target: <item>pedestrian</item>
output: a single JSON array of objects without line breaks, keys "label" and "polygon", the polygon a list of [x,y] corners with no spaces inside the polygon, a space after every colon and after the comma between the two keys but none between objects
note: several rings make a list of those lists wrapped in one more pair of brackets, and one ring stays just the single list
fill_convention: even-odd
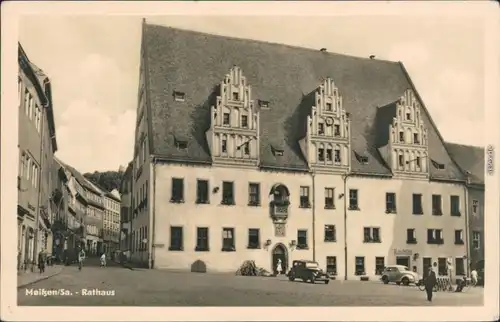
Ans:
[{"label": "pedestrian", "polygon": [[428,270],[428,275],[425,280],[424,282],[425,284],[425,288],[427,296],[427,300],[430,302],[432,302],[433,293],[434,285],[435,287],[437,281],[436,274],[432,268],[433,267],[429,267]]},{"label": "pedestrian", "polygon": [[45,269],[46,259],[46,255],[43,248],[42,248],[39,253],[38,256],[38,266],[40,274],[44,273]]},{"label": "pedestrian", "polygon": [[476,269],[473,269],[471,272],[471,281],[473,286],[476,286],[478,281],[478,273]]},{"label": "pedestrian", "polygon": [[282,263],[281,259],[278,259],[276,270],[277,271],[277,275],[281,275],[282,273]]},{"label": "pedestrian", "polygon": [[78,253],[78,266],[79,270],[81,270],[83,266],[83,262],[85,258],[86,255],[84,249],[83,251],[83,247]]},{"label": "pedestrian", "polygon": [[103,267],[106,267],[106,253],[102,253],[101,257],[100,258],[101,265],[99,266]]}]

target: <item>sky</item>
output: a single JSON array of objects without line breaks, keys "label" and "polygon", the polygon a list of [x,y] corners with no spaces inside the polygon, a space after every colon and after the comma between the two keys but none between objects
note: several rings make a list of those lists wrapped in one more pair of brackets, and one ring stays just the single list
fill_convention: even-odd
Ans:
[{"label": "sky", "polygon": [[[373,54],[376,58],[403,62],[441,134],[446,141],[483,146],[484,110],[484,45],[483,24],[480,18],[431,16],[380,16],[343,16],[321,17],[287,16],[165,16],[145,17],[149,23],[236,37],[254,39],[317,49],[325,47],[331,52],[367,57]],[[139,55],[142,16],[58,16],[54,15],[49,18],[42,16],[21,17],[19,28],[19,39],[31,61],[51,77],[58,148],[57,157],[83,172],[115,170],[131,161],[133,153],[139,72]]]}]

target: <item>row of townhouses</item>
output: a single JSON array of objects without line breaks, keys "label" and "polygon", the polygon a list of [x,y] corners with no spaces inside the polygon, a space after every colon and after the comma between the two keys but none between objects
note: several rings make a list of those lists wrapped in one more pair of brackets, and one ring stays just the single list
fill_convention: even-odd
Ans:
[{"label": "row of townhouses", "polygon": [[19,69],[18,77],[19,130],[18,207],[17,206],[18,230],[17,247],[18,251],[17,266],[19,271],[34,270],[37,264],[38,254],[43,249],[49,256],[54,255],[59,261],[79,247],[84,247],[88,253],[96,255],[105,252],[111,253],[119,248],[120,197],[117,191],[107,192],[93,184],[74,168],[62,162],[54,156],[57,146],[52,99],[52,90],[50,80],[44,72],[29,60],[23,48],[19,43],[18,56]]},{"label": "row of townhouses", "polygon": [[325,271],[346,279],[378,275],[386,264],[402,264],[422,274],[431,263],[438,262],[440,274],[446,274],[446,261],[452,260],[457,275],[464,275],[473,265],[482,265],[484,252],[484,148],[445,143],[402,63],[355,57],[277,44],[205,34],[149,24],[143,21],[134,156],[126,171],[121,187],[121,248],[130,253],[130,260],[155,268],[213,271],[235,271],[246,260],[254,260],[258,266],[273,271],[279,258],[288,267],[297,259],[316,260]]}]

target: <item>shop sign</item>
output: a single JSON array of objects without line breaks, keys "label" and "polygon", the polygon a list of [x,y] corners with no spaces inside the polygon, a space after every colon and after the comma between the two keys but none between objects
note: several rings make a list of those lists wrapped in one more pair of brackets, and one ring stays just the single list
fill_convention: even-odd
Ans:
[{"label": "shop sign", "polygon": [[394,255],[403,256],[411,256],[413,253],[414,252],[410,249],[398,249],[396,248],[392,251],[394,251]]}]

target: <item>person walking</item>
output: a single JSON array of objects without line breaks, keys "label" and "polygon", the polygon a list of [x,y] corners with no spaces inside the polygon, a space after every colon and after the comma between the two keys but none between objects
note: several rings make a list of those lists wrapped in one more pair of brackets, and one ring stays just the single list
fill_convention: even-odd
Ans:
[{"label": "person walking", "polygon": [[277,275],[281,275],[282,273],[282,263],[281,259],[278,259],[276,270],[277,271]]},{"label": "person walking", "polygon": [[85,258],[85,252],[82,247],[82,249],[78,252],[78,264],[79,270],[81,270],[83,266],[83,262]]},{"label": "person walking", "polygon": [[106,253],[102,253],[101,257],[100,258],[100,266],[102,267],[106,267]]},{"label": "person walking", "polygon": [[437,281],[436,274],[432,268],[433,267],[429,267],[428,270],[428,275],[425,280],[424,282],[425,284],[425,288],[427,296],[427,300],[430,302],[432,302],[433,293],[434,285],[435,287]]},{"label": "person walking", "polygon": [[42,248],[39,253],[38,256],[38,266],[40,274],[43,274],[45,271],[45,265],[47,260],[46,255],[43,248]]}]

